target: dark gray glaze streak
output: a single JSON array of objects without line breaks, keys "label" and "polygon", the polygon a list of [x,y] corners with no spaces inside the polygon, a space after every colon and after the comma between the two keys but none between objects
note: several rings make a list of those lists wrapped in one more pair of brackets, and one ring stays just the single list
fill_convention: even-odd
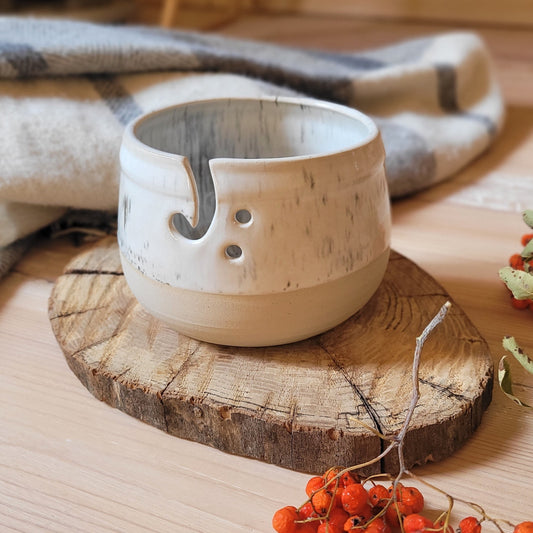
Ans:
[{"label": "dark gray glaze streak", "polygon": [[[283,104],[276,101],[227,100],[208,102],[179,106],[170,111],[154,115],[140,124],[135,131],[139,139],[153,148],[187,157],[194,175],[198,196],[198,223],[194,228],[182,213],[176,213],[173,217],[173,224],[176,230],[187,238],[196,240],[205,235],[213,219],[216,205],[216,192],[209,164],[209,160],[219,158],[244,159],[264,159],[316,154],[339,150],[350,146],[363,135],[366,127],[350,118],[337,113],[334,122],[330,111],[304,105]],[[331,127],[342,130],[343,146],[332,140],[328,132]]]}]

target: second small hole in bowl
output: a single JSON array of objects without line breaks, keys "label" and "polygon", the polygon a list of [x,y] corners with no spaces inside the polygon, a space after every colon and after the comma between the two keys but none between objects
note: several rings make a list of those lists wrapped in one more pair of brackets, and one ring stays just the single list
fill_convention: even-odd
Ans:
[{"label": "second small hole in bowl", "polygon": [[230,259],[236,259],[242,256],[242,249],[237,245],[233,244],[226,247],[225,252],[226,257]]},{"label": "second small hole in bowl", "polygon": [[239,209],[235,214],[235,219],[238,223],[245,224],[251,221],[252,217],[251,212],[246,209]]}]

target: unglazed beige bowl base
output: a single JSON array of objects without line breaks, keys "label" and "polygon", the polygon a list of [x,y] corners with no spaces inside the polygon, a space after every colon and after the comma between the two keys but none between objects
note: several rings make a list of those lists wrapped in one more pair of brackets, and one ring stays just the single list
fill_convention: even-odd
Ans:
[{"label": "unglazed beige bowl base", "polygon": [[[341,323],[363,307],[374,293],[382,279],[388,263],[389,253],[388,249],[375,260],[363,268],[338,279],[308,288],[265,295],[234,295],[205,293],[177,288],[156,282],[141,273],[122,256],[123,269],[128,284],[146,310],[180,332],[202,341],[239,346],[253,346],[276,345],[298,341],[323,332]],[[186,321],[176,318],[183,315],[181,309],[187,309]]]}]

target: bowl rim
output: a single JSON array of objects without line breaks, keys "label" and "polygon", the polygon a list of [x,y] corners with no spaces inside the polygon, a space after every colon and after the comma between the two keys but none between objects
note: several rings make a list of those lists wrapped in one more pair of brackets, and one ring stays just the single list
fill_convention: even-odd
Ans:
[{"label": "bowl rim", "polygon": [[210,163],[217,162],[230,162],[241,165],[252,164],[272,164],[315,159],[348,153],[372,143],[380,135],[378,127],[372,118],[360,111],[344,105],[308,97],[265,96],[257,97],[243,97],[235,96],[192,100],[160,108],[143,114],[134,119],[126,126],[123,136],[123,142],[133,148],[141,150],[157,157],[172,158],[187,160],[189,156],[155,148],[141,141],[137,135],[137,131],[143,123],[158,115],[172,112],[176,109],[194,105],[209,105],[215,102],[265,102],[277,104],[281,103],[296,106],[306,106],[318,108],[342,115],[361,123],[366,127],[368,134],[358,141],[340,149],[299,155],[267,158],[248,158],[216,157],[209,159]]}]

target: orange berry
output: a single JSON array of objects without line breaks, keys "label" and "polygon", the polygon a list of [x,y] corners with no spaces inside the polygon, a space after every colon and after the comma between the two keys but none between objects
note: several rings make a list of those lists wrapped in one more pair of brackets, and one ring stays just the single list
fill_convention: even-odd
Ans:
[{"label": "orange berry", "polygon": [[522,310],[528,308],[530,304],[530,300],[525,300],[527,299],[521,300],[517,299],[512,296],[511,297],[511,305],[516,309]]},{"label": "orange berry", "polygon": [[318,533],[344,533],[341,525],[340,529],[337,525],[332,524],[328,521],[326,521],[319,525],[317,532]]},{"label": "orange berry", "polygon": [[371,487],[368,492],[371,505],[378,508],[383,508],[386,504],[390,498],[389,493],[384,485],[376,485]]},{"label": "orange berry", "polygon": [[311,497],[312,493],[316,491],[317,491],[324,486],[324,480],[323,478],[319,476],[315,476],[315,477],[310,478],[306,485],[306,493],[308,497]]},{"label": "orange berry", "polygon": [[381,518],[377,518],[368,525],[361,531],[368,533],[391,533],[391,529],[389,525]]},{"label": "orange berry", "polygon": [[345,489],[343,488],[339,488],[335,491],[334,496],[334,504],[333,504],[335,508],[343,508],[342,499],[342,495]]},{"label": "orange berry", "polygon": [[317,533],[319,525],[317,521],[311,521],[313,522],[302,523],[304,524],[299,524],[297,529],[297,533]]},{"label": "orange berry", "polygon": [[343,533],[343,527],[345,522],[348,517],[348,513],[339,508],[334,508],[330,513],[328,518],[322,522],[318,529],[318,533]]},{"label": "orange berry", "polygon": [[[323,477],[325,484],[329,489],[331,486],[335,486],[337,480],[332,481],[338,474],[341,470],[339,467],[333,467],[326,471],[322,477]],[[331,481],[329,485],[327,484]]]},{"label": "orange berry", "polygon": [[333,494],[329,491],[323,489],[311,496],[311,502],[314,509],[316,513],[320,516],[326,515],[332,506]]},{"label": "orange berry", "polygon": [[340,508],[333,508],[329,516],[329,522],[338,525],[340,525],[342,532],[342,528],[346,520],[347,520],[349,516],[347,512]]},{"label": "orange berry", "polygon": [[342,505],[345,511],[346,511],[351,515],[357,514],[364,510],[369,503],[368,493],[364,487],[359,483],[355,483],[348,486],[343,490],[342,497]]},{"label": "orange berry", "polygon": [[402,502],[393,502],[387,509],[385,513],[385,517],[388,524],[393,527],[399,527],[400,523],[399,516],[403,517],[413,513],[410,507]]},{"label": "orange berry", "polygon": [[523,234],[521,238],[521,242],[522,246],[526,246],[533,237],[533,234]]},{"label": "orange berry", "polygon": [[526,521],[518,524],[514,529],[513,533],[533,533],[533,522],[531,521]]},{"label": "orange berry", "polygon": [[[397,484],[396,495],[396,499],[397,501],[401,501],[401,491],[403,487],[404,486],[400,483]],[[392,497],[393,495],[393,490],[394,486],[392,484],[388,489],[389,497]]]},{"label": "orange berry", "polygon": [[401,502],[411,507],[412,513],[419,513],[423,510],[424,506],[424,498],[421,492],[417,488],[413,487],[402,487],[401,494]]},{"label": "orange berry", "polygon": [[459,533],[481,533],[481,525],[477,519],[477,518],[470,516],[461,520],[459,524],[458,529]]},{"label": "orange berry", "polygon": [[513,254],[509,259],[509,265],[513,268],[519,270],[524,270],[524,261],[521,255],[519,254]]},{"label": "orange berry", "polygon": [[344,526],[344,531],[350,531],[355,529],[360,530],[362,525],[366,524],[368,520],[365,516],[359,515],[352,515],[345,521]]},{"label": "orange berry", "polygon": [[341,477],[341,482],[344,488],[351,484],[358,483],[360,482],[360,478],[358,474],[356,473],[349,472],[345,472]]},{"label": "orange berry", "polygon": [[313,518],[318,516],[314,510],[314,509],[311,502],[307,502],[299,509],[298,514],[300,520],[305,520],[309,518]]},{"label": "orange berry", "polygon": [[414,513],[406,516],[403,520],[403,527],[406,533],[422,533],[429,529],[433,529],[433,522],[427,518],[419,514]]},{"label": "orange berry", "polygon": [[350,516],[346,515],[348,517],[344,524],[344,530],[349,531],[353,529],[360,529],[362,525],[366,524],[373,516],[372,507],[369,504],[358,513]]},{"label": "orange berry", "polygon": [[342,507],[342,503],[341,498],[344,487],[340,477],[336,477],[342,469],[336,467],[329,470],[325,473],[323,477],[325,486],[327,490],[331,492],[334,498],[333,507]]},{"label": "orange berry", "polygon": [[275,512],[273,516],[272,523],[274,530],[278,533],[297,533],[298,525],[294,521],[299,520],[298,511],[294,506],[287,506]]}]

